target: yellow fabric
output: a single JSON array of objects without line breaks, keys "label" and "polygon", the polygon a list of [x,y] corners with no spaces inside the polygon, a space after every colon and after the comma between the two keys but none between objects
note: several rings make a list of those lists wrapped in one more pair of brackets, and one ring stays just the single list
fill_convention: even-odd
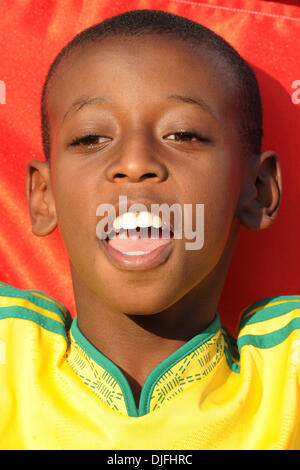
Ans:
[{"label": "yellow fabric", "polygon": [[20,290],[3,284],[0,288],[0,449],[166,449],[170,450],[219,449],[300,449],[300,297],[294,296],[267,299],[246,310],[241,319],[241,327],[237,342],[232,339],[224,329],[218,326],[218,316],[208,329],[188,342],[154,370],[149,381],[149,402],[146,414],[132,416],[128,405],[129,385],[123,383],[117,367],[93,348],[76,327],[76,321],[71,325],[71,318],[64,307],[44,294]]}]

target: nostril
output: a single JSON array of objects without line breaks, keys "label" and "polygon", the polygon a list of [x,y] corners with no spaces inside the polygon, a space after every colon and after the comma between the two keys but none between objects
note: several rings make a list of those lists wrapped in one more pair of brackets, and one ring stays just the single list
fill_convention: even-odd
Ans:
[{"label": "nostril", "polygon": [[120,173],[116,173],[112,176],[114,180],[119,179],[123,179],[128,178],[128,180],[131,180],[137,182],[141,182],[143,181],[151,178],[152,179],[158,178],[158,174],[154,172],[150,172],[146,173],[142,173],[134,174],[127,173],[129,174]]},{"label": "nostril", "polygon": [[153,178],[157,177],[157,174],[155,173],[147,173],[143,175],[142,175],[140,179],[141,181],[148,178]]},{"label": "nostril", "polygon": [[126,175],[121,173],[117,173],[117,175],[116,173],[114,177],[117,178],[122,178],[126,177]]}]

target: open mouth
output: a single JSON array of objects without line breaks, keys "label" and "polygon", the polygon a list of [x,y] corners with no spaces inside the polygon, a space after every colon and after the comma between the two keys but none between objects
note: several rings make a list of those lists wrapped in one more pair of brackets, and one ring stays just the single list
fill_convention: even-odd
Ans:
[{"label": "open mouth", "polygon": [[158,265],[165,261],[170,253],[174,237],[171,227],[162,226],[162,220],[157,216],[153,216],[149,213],[126,213],[114,220],[113,227],[106,237],[103,241],[103,246],[111,261],[118,266],[127,269],[147,269]]}]

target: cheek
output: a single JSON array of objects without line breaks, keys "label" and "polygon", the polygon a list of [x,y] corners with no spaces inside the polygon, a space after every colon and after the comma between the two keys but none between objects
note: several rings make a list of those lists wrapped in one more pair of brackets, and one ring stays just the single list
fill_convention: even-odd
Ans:
[{"label": "cheek", "polygon": [[96,216],[96,206],[93,201],[95,200],[93,196],[94,190],[93,184],[87,176],[82,174],[82,172],[64,168],[62,164],[56,167],[53,180],[54,182],[54,193],[58,223],[59,229],[70,258],[89,257],[89,252],[88,247],[92,240],[92,236],[96,234],[96,228],[95,224]]},{"label": "cheek", "polygon": [[220,164],[207,164],[205,170],[195,170],[194,174],[198,174],[197,181],[191,174],[189,187],[185,192],[185,201],[193,199],[194,205],[203,203],[204,219],[198,221],[197,227],[197,217],[195,209],[193,211],[193,229],[198,231],[204,227],[203,231],[204,243],[202,248],[192,256],[197,256],[209,265],[215,265],[221,256],[227,242],[235,215],[235,212],[239,197],[240,185],[240,168],[236,166],[234,159],[224,158]]}]

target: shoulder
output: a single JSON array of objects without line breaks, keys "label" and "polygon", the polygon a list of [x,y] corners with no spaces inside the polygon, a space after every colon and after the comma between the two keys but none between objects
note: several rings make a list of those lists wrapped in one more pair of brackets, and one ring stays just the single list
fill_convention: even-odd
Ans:
[{"label": "shoulder", "polygon": [[300,296],[295,295],[293,296],[285,296],[269,297],[256,302],[249,306],[243,311],[241,316],[237,344],[239,350],[246,345],[251,345],[263,349],[272,348],[285,342],[290,338],[295,339],[296,337],[300,340]]},{"label": "shoulder", "polygon": [[[7,324],[11,319],[20,320],[25,320],[27,324],[37,325],[46,330],[56,333],[61,334],[66,337],[66,332],[70,327],[72,320],[70,313],[61,303],[40,291],[19,289],[4,283],[0,281],[0,327],[4,328],[4,324]],[[18,324],[24,324],[24,322],[18,322]]]}]

